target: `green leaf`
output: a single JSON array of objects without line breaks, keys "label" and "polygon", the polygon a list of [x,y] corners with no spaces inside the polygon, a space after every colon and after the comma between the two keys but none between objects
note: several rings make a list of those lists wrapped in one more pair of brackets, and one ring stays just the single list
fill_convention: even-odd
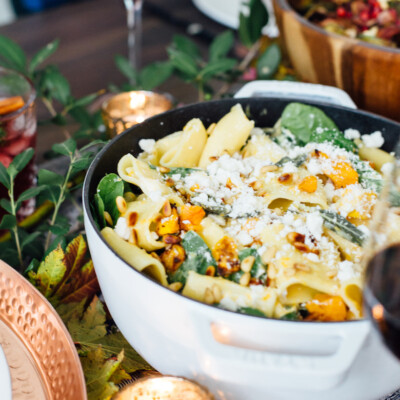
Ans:
[{"label": "green leaf", "polygon": [[24,52],[20,46],[15,42],[8,38],[0,34],[0,58],[6,61],[9,68],[15,69],[21,72],[25,72],[26,64],[26,57]]},{"label": "green leaf", "polygon": [[337,131],[339,130],[335,123],[321,110],[315,107],[299,103],[290,103],[285,108],[282,114],[281,123],[282,128],[289,130],[296,138],[300,144],[310,143],[311,135],[318,129]]},{"label": "green leaf", "polygon": [[120,215],[116,203],[116,198],[119,196],[123,196],[124,190],[124,184],[122,180],[117,174],[111,173],[102,178],[98,185],[97,189],[97,193],[103,201],[105,211],[109,212],[112,219],[114,225],[115,225]]},{"label": "green leaf", "polygon": [[59,43],[59,39],[55,39],[55,40],[49,43],[35,54],[32,59],[29,68],[29,72],[31,73],[41,64],[48,58],[58,49]]},{"label": "green leaf", "polygon": [[120,72],[132,82],[136,82],[138,78],[138,76],[137,71],[133,68],[128,59],[120,55],[116,55],[114,58],[115,63]]},{"label": "green leaf", "polygon": [[35,232],[30,233],[22,240],[21,244],[21,248],[24,250],[26,246],[30,245],[32,243],[38,239],[42,234],[42,233],[37,231]]},{"label": "green leaf", "polygon": [[74,99],[72,104],[70,106],[71,109],[77,107],[86,107],[99,97],[99,93],[95,92],[97,93],[93,93],[80,98],[81,99]]},{"label": "green leaf", "polygon": [[319,210],[320,213],[324,221],[324,225],[329,229],[335,232],[342,237],[362,247],[366,239],[365,234],[354,225],[345,218],[333,211],[327,210]]},{"label": "green leaf", "polygon": [[209,55],[209,61],[215,61],[221,58],[225,57],[232,48],[234,43],[234,36],[232,31],[228,30],[218,35],[212,42],[210,46]]},{"label": "green leaf", "polygon": [[186,258],[177,271],[170,275],[170,280],[173,282],[179,282],[186,283],[187,276],[189,271],[192,270],[204,275],[209,265],[218,266],[210,250],[205,242],[198,234],[193,231],[188,231],[181,242],[186,254]]},{"label": "green leaf", "polygon": [[0,162],[0,183],[4,185],[7,189],[10,189],[11,183],[11,181],[6,167]]},{"label": "green leaf", "polygon": [[291,157],[286,156],[282,158],[276,163],[275,164],[276,166],[281,167],[290,162],[291,163],[293,163],[296,167],[300,167],[307,159],[307,154],[301,154],[293,158],[289,158]]},{"label": "green leaf", "polygon": [[174,45],[176,49],[194,59],[200,58],[200,50],[196,43],[190,39],[186,36],[182,35],[174,35],[173,38],[173,45]]},{"label": "green leaf", "polygon": [[181,178],[185,177],[189,175],[194,172],[204,172],[204,170],[194,168],[180,167],[171,167],[173,168],[169,168],[169,171],[163,174],[170,176],[176,175],[180,175]]},{"label": "green leaf", "polygon": [[0,229],[5,229],[10,230],[16,227],[17,225],[17,221],[15,216],[7,214],[8,215],[4,215],[1,221],[0,225]]},{"label": "green leaf", "polygon": [[62,186],[64,182],[64,177],[52,171],[44,169],[40,169],[38,175],[38,184],[42,186],[55,185]]},{"label": "green leaf", "polygon": [[158,62],[149,65],[142,69],[139,75],[139,81],[143,89],[147,90],[151,90],[160,85],[168,79],[171,75],[173,71],[173,65],[169,62]]},{"label": "green leaf", "polygon": [[350,152],[356,152],[357,148],[356,144],[351,140],[345,138],[344,134],[338,130],[331,130],[329,129],[319,130],[318,129],[312,133],[310,138],[310,142],[321,143],[327,142],[331,143],[336,146],[344,149]]},{"label": "green leaf", "polygon": [[34,154],[34,152],[33,148],[29,148],[24,151],[15,157],[7,169],[9,174],[12,178],[16,176],[19,172],[21,172],[30,161],[32,158]]},{"label": "green leaf", "polygon": [[[246,257],[253,256],[254,258],[254,262],[252,267],[250,271],[251,277],[256,279],[260,281],[261,283],[265,284],[267,277],[267,268],[263,263],[259,254],[258,253],[256,248],[253,247],[249,248],[244,248],[240,250],[238,255],[239,257],[239,261],[242,262]],[[240,279],[244,272],[240,270],[240,271],[236,272],[229,276],[229,279],[239,284]]]},{"label": "green leaf", "polygon": [[12,214],[12,209],[10,200],[4,198],[0,200],[0,205],[3,209],[7,211],[7,213]]},{"label": "green leaf", "polygon": [[94,196],[94,211],[96,211],[92,214],[95,216],[95,220],[98,225],[99,230],[103,229],[106,225],[106,222],[104,216],[105,206],[104,208],[104,203],[100,195],[96,193]]},{"label": "green leaf", "polygon": [[282,57],[280,48],[275,42],[268,47],[258,60],[257,65],[257,77],[260,79],[270,79],[274,76],[278,69],[281,62]]},{"label": "green leaf", "polygon": [[262,317],[266,317],[266,315],[261,311],[257,309],[250,307],[241,307],[237,309],[237,312],[248,315]]},{"label": "green leaf", "polygon": [[90,165],[95,155],[96,154],[88,153],[79,158],[79,159],[73,162],[72,165],[71,176],[73,176],[77,173],[81,171],[86,170]]},{"label": "green leaf", "polygon": [[197,65],[194,59],[189,55],[183,52],[176,49],[169,47],[168,52],[172,65],[179,71],[183,73],[193,80],[198,74],[199,70]]},{"label": "green leaf", "polygon": [[18,198],[18,200],[17,204],[22,203],[22,202],[31,198],[35,197],[45,189],[45,187],[41,186],[37,186],[28,189],[21,194]]},{"label": "green leaf", "polygon": [[70,224],[68,218],[59,214],[56,219],[53,225],[49,227],[49,229],[53,234],[62,236],[68,233],[68,232],[70,228]]},{"label": "green leaf", "polygon": [[286,314],[279,318],[282,320],[286,320],[295,321],[302,320],[302,318],[299,312],[297,311],[293,311]]},{"label": "green leaf", "polygon": [[44,97],[48,99],[54,99],[60,102],[61,104],[66,105],[70,102],[71,96],[71,92],[69,83],[66,79],[61,73],[56,66],[50,65],[40,72],[38,76],[37,83],[37,89],[39,93]]},{"label": "green leaf", "polygon": [[30,281],[35,287],[39,289],[42,294],[46,297],[50,296],[55,288],[61,281],[66,271],[66,267],[63,261],[64,257],[64,252],[60,246],[54,250],[49,253],[45,259],[40,265],[36,272],[32,271],[28,271],[28,277]]},{"label": "green leaf", "polygon": [[219,59],[215,61],[213,61],[206,65],[206,67],[201,70],[198,76],[198,79],[202,79],[202,80],[206,81],[215,76],[216,75],[229,71],[230,71],[236,66],[237,62],[235,59],[231,59],[226,58],[222,59]]},{"label": "green leaf", "polygon": [[76,150],[77,144],[75,140],[71,138],[61,143],[54,144],[52,147],[52,150],[57,153],[66,156],[70,158],[72,158]]},{"label": "green leaf", "polygon": [[268,12],[266,8],[261,0],[251,0],[247,3],[248,9],[248,13],[240,13],[239,18],[239,36],[244,45],[249,47],[255,43],[261,36],[263,27],[268,23],[269,17]]}]

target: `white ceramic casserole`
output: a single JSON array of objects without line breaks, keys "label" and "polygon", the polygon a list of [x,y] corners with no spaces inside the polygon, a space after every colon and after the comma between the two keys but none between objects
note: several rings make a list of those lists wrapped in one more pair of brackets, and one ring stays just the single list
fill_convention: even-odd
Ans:
[{"label": "white ceramic casserole", "polygon": [[[98,155],[89,169],[85,182],[84,193],[85,226],[89,245],[99,282],[108,307],[116,323],[129,342],[152,366],[162,373],[183,376],[193,379],[208,387],[219,400],[320,400],[376,400],[400,387],[400,365],[384,347],[368,320],[334,323],[322,323],[274,320],[230,312],[206,305],[173,292],[133,269],[118,256],[102,238],[93,221],[89,204],[101,177],[108,172],[115,172],[118,159],[127,152],[138,152],[137,140],[144,138],[159,138],[180,129],[190,118],[199,117],[208,123],[216,121],[238,101],[255,116],[256,126],[272,126],[289,100],[283,98],[282,90],[290,93],[289,97],[301,98],[298,92],[308,92],[308,100],[321,95],[326,103],[315,103],[337,122],[341,129],[352,127],[364,132],[382,129],[388,149],[393,147],[400,128],[399,124],[373,115],[339,106],[325,105],[329,101],[354,107],[349,97],[335,89],[305,85],[275,84],[264,86],[257,82],[256,89],[264,94],[278,90],[281,98],[250,98],[204,103],[181,108],[155,117],[131,129],[109,143]],[[246,89],[240,93],[252,94]]]}]

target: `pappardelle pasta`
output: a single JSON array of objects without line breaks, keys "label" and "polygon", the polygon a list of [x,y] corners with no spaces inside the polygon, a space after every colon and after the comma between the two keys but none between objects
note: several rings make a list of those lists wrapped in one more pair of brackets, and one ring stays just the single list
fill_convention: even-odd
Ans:
[{"label": "pappardelle pasta", "polygon": [[[362,272],[360,264],[363,243],[367,240],[372,212],[383,183],[383,176],[393,165],[393,156],[379,149],[384,142],[380,131],[362,135],[354,129],[348,129],[343,133],[320,109],[299,103],[290,103],[273,128],[257,128],[246,116],[240,104],[236,105],[220,120],[205,127],[200,119],[191,119],[182,129],[159,140],[142,139],[139,143],[143,151],[137,158],[128,153],[119,161],[117,174],[108,174],[100,182],[93,203],[93,209],[103,237],[120,256],[135,268],[185,296],[225,309],[253,315],[285,319],[313,321],[340,321],[362,318]],[[393,211],[391,237],[400,238],[400,217]],[[400,206],[399,196],[393,192],[393,205]]]}]

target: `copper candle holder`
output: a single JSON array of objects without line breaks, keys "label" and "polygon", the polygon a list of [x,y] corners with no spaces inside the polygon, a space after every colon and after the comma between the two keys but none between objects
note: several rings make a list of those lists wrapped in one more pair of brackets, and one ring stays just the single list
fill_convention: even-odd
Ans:
[{"label": "copper candle holder", "polygon": [[184,378],[171,376],[150,376],[138,380],[127,386],[112,399],[115,400],[214,400],[214,397],[204,388],[192,381]]},{"label": "copper candle holder", "polygon": [[132,91],[118,94],[105,101],[102,106],[102,117],[106,127],[108,135],[111,137],[118,135],[134,125],[142,122],[148,118],[171,109],[173,105],[172,99],[167,95],[157,93],[149,91]]}]

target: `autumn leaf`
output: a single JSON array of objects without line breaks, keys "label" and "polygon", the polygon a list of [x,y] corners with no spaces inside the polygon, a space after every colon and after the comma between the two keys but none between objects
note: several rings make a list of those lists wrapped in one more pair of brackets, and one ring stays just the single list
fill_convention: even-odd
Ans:
[{"label": "autumn leaf", "polygon": [[49,298],[53,292],[54,288],[60,283],[64,276],[66,269],[67,269],[64,263],[64,252],[60,246],[47,255],[45,259],[39,266],[36,272],[34,271],[28,271],[28,277],[31,283],[47,298]]},{"label": "autumn leaf", "polygon": [[103,349],[99,346],[96,350],[89,352],[86,357],[81,358],[82,365],[86,381],[87,388],[88,400],[100,400],[107,399],[117,392],[118,392],[118,387],[111,380],[113,375],[118,369],[124,356],[124,351],[120,352],[117,357],[109,358],[104,362],[105,357]]},{"label": "autumn leaf", "polygon": [[68,329],[75,343],[86,345],[91,343],[95,340],[102,338],[107,334],[105,323],[106,323],[106,315],[103,304],[99,300],[96,295],[83,314],[81,319],[74,318],[67,322]]}]

